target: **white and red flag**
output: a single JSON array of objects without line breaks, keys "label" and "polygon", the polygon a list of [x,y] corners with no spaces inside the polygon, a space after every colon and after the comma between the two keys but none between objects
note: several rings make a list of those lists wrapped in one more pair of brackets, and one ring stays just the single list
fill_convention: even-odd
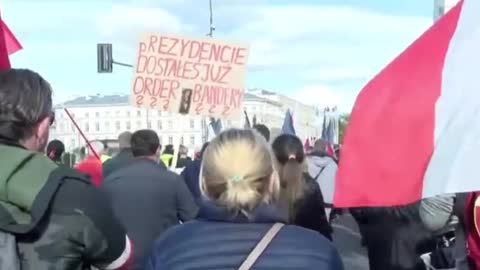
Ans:
[{"label": "white and red flag", "polygon": [[357,98],[345,136],[336,184],[335,205],[339,207],[366,206],[388,206],[408,204],[438,194],[480,190],[480,0],[463,0],[435,24],[366,85]]}]

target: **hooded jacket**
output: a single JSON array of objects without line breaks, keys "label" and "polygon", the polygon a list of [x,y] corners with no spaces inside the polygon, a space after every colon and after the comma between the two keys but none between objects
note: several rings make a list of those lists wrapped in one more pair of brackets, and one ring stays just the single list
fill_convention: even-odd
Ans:
[{"label": "hooded jacket", "polygon": [[22,270],[45,269],[62,269],[81,270],[91,266],[103,269],[109,267],[113,269],[118,269],[126,264],[132,252],[124,230],[116,221],[108,204],[90,184],[87,180],[73,171],[64,167],[59,167],[45,156],[24,149],[20,147],[0,144],[0,230],[13,234],[16,239]]},{"label": "hooded jacket", "polygon": [[316,180],[320,187],[323,197],[325,203],[327,207],[333,204],[333,200],[335,189],[335,179],[338,167],[336,162],[334,159],[323,153],[318,152],[314,152],[307,156],[308,175],[312,178]]}]

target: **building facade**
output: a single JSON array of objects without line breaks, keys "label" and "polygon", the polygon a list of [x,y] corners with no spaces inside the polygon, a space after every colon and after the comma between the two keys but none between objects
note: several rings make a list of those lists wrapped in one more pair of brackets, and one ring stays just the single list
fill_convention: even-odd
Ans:
[{"label": "building facade", "polygon": [[[50,138],[63,141],[68,151],[86,145],[84,140],[63,108],[67,108],[69,112],[82,131],[89,140],[115,140],[121,132],[128,131],[133,132],[140,129],[152,129],[158,133],[162,145],[181,143],[191,149],[201,147],[206,137],[206,122],[204,117],[191,115],[184,116],[178,114],[132,107],[129,103],[128,96],[112,95],[110,96],[93,96],[76,98],[56,107],[56,122],[52,127]],[[286,110],[290,109],[294,111],[295,124],[298,135],[302,138],[309,136],[318,136],[321,125],[314,126],[314,123],[319,123],[320,119],[316,108],[302,104],[286,97],[263,90],[247,91],[244,100],[244,109],[247,113],[251,122],[262,123],[268,126],[272,131],[273,136],[279,133],[283,122]],[[232,127],[244,127],[246,117],[242,114],[237,117],[223,121],[223,126],[227,128]]]}]

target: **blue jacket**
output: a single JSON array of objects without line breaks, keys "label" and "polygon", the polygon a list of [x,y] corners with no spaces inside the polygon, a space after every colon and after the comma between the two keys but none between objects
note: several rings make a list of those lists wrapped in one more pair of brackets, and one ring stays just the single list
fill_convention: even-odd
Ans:
[{"label": "blue jacket", "polygon": [[[232,216],[226,212],[206,202],[200,210],[198,219],[170,229],[156,242],[152,254],[146,264],[146,270],[215,269],[237,269],[255,246],[275,222],[284,222],[284,218],[270,206],[261,206],[252,214],[249,220],[244,215]],[[343,270],[343,265],[337,251],[331,242],[316,232],[292,225],[288,225],[283,227],[251,269],[293,269]]]},{"label": "blue jacket", "polygon": [[196,203],[197,203],[199,206],[202,199],[202,196],[200,190],[199,183],[199,179],[201,164],[202,160],[195,160],[188,164],[184,169],[181,174]]}]

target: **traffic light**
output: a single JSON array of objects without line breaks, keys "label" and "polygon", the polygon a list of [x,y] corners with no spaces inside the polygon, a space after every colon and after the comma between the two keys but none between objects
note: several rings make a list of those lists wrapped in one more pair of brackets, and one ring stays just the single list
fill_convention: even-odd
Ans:
[{"label": "traffic light", "polygon": [[113,44],[97,44],[97,67],[98,73],[112,73],[113,69],[112,45]]}]

